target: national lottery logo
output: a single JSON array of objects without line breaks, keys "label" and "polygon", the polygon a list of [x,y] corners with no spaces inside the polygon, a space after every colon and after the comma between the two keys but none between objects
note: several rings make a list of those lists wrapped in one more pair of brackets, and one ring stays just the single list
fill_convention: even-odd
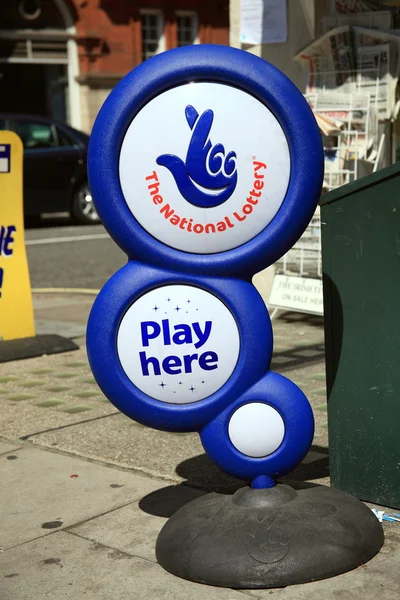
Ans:
[{"label": "national lottery logo", "polygon": [[214,119],[214,112],[209,109],[205,111],[200,115],[192,105],[187,105],[185,111],[186,120],[192,132],[185,162],[177,156],[170,154],[163,154],[157,158],[157,164],[166,167],[171,173],[182,196],[193,205],[205,208],[214,207],[226,201],[233,193],[237,184],[237,157],[236,152],[230,151],[226,154],[224,146],[220,143],[213,145],[210,138],[210,134]]},{"label": "national lottery logo", "polygon": [[181,251],[203,254],[222,252],[239,246],[252,239],[264,229],[277,213],[286,194],[290,176],[290,154],[287,141],[279,122],[268,108],[252,96],[234,87],[217,83],[198,82],[172,88],[154,98],[133,118],[122,143],[119,161],[120,184],[125,200],[136,221],[153,237],[171,247]]}]

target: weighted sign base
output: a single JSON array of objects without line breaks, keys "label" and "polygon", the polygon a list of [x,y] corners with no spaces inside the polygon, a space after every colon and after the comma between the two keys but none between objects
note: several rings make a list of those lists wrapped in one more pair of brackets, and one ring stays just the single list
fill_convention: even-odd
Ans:
[{"label": "weighted sign base", "polygon": [[181,508],[170,518],[161,531],[157,539],[156,554],[159,564],[168,571],[182,578],[211,585],[235,588],[267,588],[280,587],[323,579],[348,571],[370,560],[381,549],[384,539],[382,526],[370,509],[350,495],[325,486],[307,486],[296,490],[286,485],[280,484],[273,488],[265,489],[242,488],[233,495],[212,493],[201,497]]}]

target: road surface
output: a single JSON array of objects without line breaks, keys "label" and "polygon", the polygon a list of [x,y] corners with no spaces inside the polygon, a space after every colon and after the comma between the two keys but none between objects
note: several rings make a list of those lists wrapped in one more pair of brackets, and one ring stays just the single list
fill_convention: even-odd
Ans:
[{"label": "road surface", "polygon": [[111,239],[101,225],[93,226],[79,226],[69,225],[67,221],[58,221],[51,220],[50,225],[26,230],[25,235],[27,252],[32,288],[75,288],[98,289],[126,262],[126,256]]}]

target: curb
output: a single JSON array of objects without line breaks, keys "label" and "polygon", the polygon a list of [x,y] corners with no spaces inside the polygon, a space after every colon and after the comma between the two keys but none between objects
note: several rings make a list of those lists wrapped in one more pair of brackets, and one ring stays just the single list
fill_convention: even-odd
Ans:
[{"label": "curb", "polygon": [[31,293],[65,293],[78,294],[93,295],[97,295],[100,290],[96,289],[78,288],[33,288]]}]

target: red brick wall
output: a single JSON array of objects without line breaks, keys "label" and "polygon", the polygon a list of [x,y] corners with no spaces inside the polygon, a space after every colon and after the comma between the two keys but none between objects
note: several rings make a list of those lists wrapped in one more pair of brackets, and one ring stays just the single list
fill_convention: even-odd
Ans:
[{"label": "red brick wall", "polygon": [[212,43],[229,45],[229,0],[174,0],[142,0],[142,2],[135,0],[68,0],[75,7],[78,48],[81,76],[89,73],[94,74],[121,75],[126,73],[141,62],[141,31],[139,9],[150,8],[163,10],[165,25],[164,31],[166,50],[177,46],[177,32],[175,10],[189,10],[197,12],[199,19],[199,43]]}]

